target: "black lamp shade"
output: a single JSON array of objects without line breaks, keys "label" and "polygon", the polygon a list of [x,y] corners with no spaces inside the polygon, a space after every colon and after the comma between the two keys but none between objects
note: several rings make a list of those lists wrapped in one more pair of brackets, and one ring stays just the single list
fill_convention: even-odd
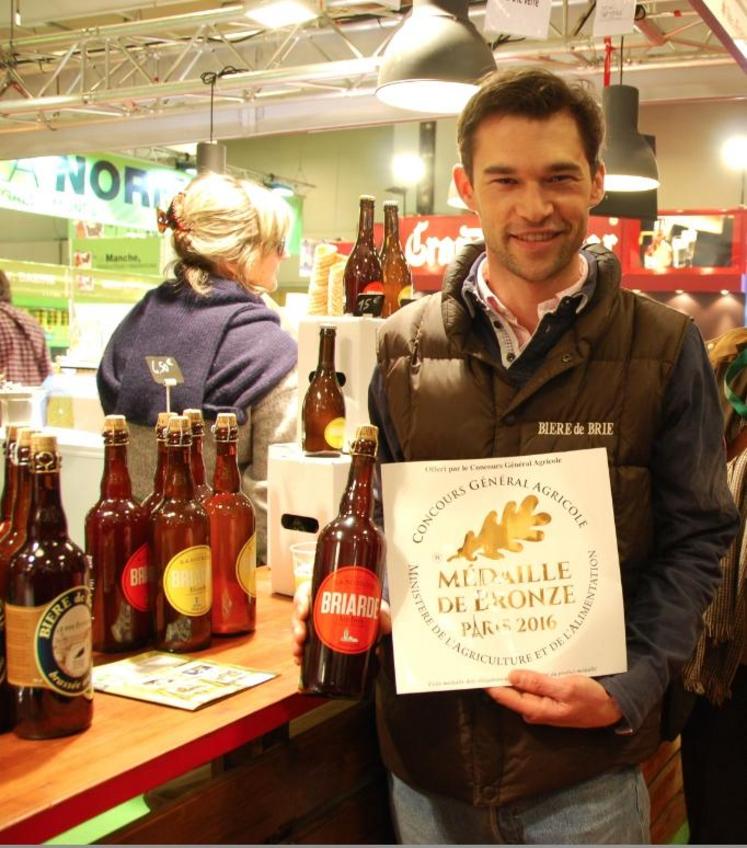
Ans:
[{"label": "black lamp shade", "polygon": [[379,72],[376,96],[388,104],[417,111],[450,113],[459,111],[474,91],[480,78],[497,68],[492,51],[468,17],[468,0],[414,0],[412,13],[393,37],[387,48]]},{"label": "black lamp shade", "polygon": [[196,153],[196,162],[198,175],[209,173],[226,173],[226,147],[220,141],[211,141],[209,142],[198,142]]},{"label": "black lamp shade", "polygon": [[638,191],[651,190],[659,185],[658,168],[653,150],[644,137],[637,130],[639,94],[635,87],[624,85],[611,85],[603,88],[603,105],[607,129],[605,149],[602,157],[606,168],[605,189],[612,191]]}]

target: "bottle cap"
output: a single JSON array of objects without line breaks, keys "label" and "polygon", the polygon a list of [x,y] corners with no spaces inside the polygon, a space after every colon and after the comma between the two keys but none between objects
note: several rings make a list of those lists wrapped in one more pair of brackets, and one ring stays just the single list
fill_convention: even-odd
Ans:
[{"label": "bottle cap", "polygon": [[38,432],[32,432],[30,440],[31,450],[32,455],[39,453],[57,453],[57,440],[56,436]]},{"label": "bottle cap", "polygon": [[183,411],[183,416],[187,418],[191,422],[198,422],[202,423],[204,420],[202,410],[190,408]]},{"label": "bottle cap", "polygon": [[176,415],[176,413],[170,412],[159,412],[156,424],[156,429],[165,428],[168,424],[170,418]]},{"label": "bottle cap", "polygon": [[191,434],[191,424],[188,418],[185,416],[174,415],[168,422],[168,433],[171,434],[175,433],[186,434]]},{"label": "bottle cap", "polygon": [[17,431],[17,436],[16,443],[18,447],[30,447],[31,443],[31,437],[34,432],[33,428],[19,427]]},{"label": "bottle cap", "polygon": [[9,424],[6,428],[6,432],[5,439],[6,443],[11,443],[16,441],[17,439],[18,430],[20,429],[19,425],[13,424]]},{"label": "bottle cap", "polygon": [[371,195],[363,194],[364,195],[360,195],[360,201],[375,202],[375,197]]},{"label": "bottle cap", "polygon": [[388,199],[383,202],[383,206],[386,207],[394,207],[398,208],[398,200]]},{"label": "bottle cap", "polygon": [[128,426],[125,416],[112,414],[105,416],[102,432],[128,432]]},{"label": "bottle cap", "polygon": [[226,428],[237,427],[237,418],[235,413],[229,412],[218,413],[216,420],[215,428]]},{"label": "bottle cap", "polygon": [[336,334],[337,326],[333,324],[328,323],[320,324],[320,332],[326,331],[331,333]]}]

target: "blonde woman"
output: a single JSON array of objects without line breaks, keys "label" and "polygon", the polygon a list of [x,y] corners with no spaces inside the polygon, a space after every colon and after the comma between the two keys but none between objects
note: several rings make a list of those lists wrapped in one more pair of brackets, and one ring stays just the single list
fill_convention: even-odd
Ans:
[{"label": "blonde woman", "polygon": [[[185,381],[171,390],[171,409],[200,408],[207,419],[214,419],[219,411],[235,411],[240,424],[239,459],[244,491],[252,498],[257,514],[258,562],[266,562],[266,485],[268,444],[295,440],[297,391],[296,378],[297,347],[293,339],[280,328],[278,314],[263,301],[263,295],[274,290],[290,224],[289,208],[277,195],[253,183],[224,175],[199,176],[174,198],[166,213],[159,212],[159,230],[172,229],[174,249],[178,258],[173,267],[174,277],[148,293],[132,310],[115,331],[105,351],[97,375],[99,393],[105,413],[125,414],[131,426],[130,468],[135,496],[142,498],[151,490],[156,455],[153,428],[159,411],[165,409],[165,390],[151,379],[145,357],[150,355],[175,357]],[[210,481],[214,459],[211,437],[205,439],[205,458]]]}]

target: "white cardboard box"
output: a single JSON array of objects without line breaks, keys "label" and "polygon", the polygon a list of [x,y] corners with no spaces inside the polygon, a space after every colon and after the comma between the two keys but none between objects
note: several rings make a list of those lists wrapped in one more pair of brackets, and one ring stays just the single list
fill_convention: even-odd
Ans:
[{"label": "white cardboard box", "polygon": [[[306,457],[298,444],[276,444],[269,447],[268,464],[268,563],[271,569],[272,592],[289,595],[294,595],[294,581],[290,546],[295,543],[314,539],[318,531],[337,515],[341,498],[347,482],[351,456],[343,454],[337,457]],[[309,530],[301,529],[308,524],[314,525]]]},{"label": "white cardboard box", "polygon": [[337,327],[335,354],[336,371],[345,375],[345,383],[342,389],[345,401],[346,420],[345,435],[345,447],[351,442],[358,426],[369,423],[368,408],[368,388],[376,362],[376,334],[384,319],[346,315],[342,316],[306,316],[299,322],[298,341],[299,350],[298,361],[299,390],[298,431],[299,443],[302,438],[302,401],[311,375],[316,369],[319,351],[319,329],[321,324],[329,324]]}]

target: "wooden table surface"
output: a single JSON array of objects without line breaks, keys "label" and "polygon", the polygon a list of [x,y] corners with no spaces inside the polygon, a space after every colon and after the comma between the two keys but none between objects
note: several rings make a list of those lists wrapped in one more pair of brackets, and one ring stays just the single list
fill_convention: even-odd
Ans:
[{"label": "wooden table surface", "polygon": [[93,724],[87,731],[73,736],[43,741],[21,740],[12,733],[0,734],[0,843],[38,843],[246,743],[323,703],[320,699],[298,694],[298,667],[292,662],[290,636],[291,598],[271,594],[268,568],[258,570],[258,612],[256,633],[246,636],[214,638],[212,648],[195,654],[278,674],[274,679],[194,712],[190,712],[96,692]]}]

